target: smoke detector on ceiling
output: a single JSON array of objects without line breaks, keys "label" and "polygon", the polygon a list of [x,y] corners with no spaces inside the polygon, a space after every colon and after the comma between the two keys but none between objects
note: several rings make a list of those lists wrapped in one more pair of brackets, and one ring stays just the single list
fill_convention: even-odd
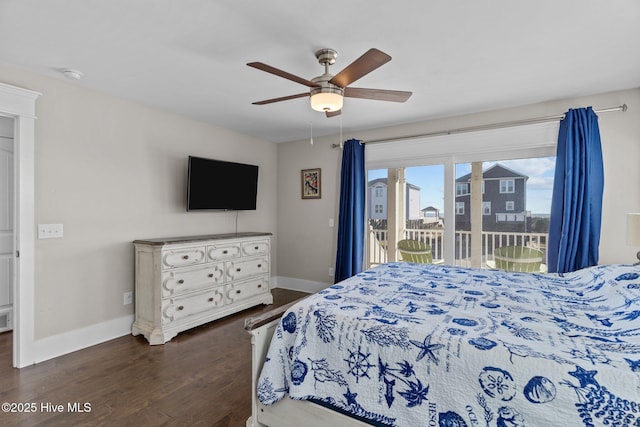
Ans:
[{"label": "smoke detector on ceiling", "polygon": [[62,69],[62,74],[66,77],[73,80],[81,80],[84,75],[81,71],[73,69]]}]

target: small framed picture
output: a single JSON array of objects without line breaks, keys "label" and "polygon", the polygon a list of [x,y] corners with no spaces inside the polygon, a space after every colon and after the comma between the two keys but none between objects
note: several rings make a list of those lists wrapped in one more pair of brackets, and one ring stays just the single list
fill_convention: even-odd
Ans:
[{"label": "small framed picture", "polygon": [[301,195],[302,199],[321,199],[321,168],[316,168],[312,169],[301,170]]}]

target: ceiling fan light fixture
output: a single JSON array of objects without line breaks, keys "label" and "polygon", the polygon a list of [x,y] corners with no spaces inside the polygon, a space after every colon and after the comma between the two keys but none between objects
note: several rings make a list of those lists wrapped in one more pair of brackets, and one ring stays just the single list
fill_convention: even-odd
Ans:
[{"label": "ceiling fan light fixture", "polygon": [[[311,87],[310,92],[310,102],[312,109],[321,112],[336,112],[342,110],[343,103],[344,89],[329,82],[333,76],[325,69],[325,73],[311,80],[316,86]],[[329,65],[325,64],[325,68]]]},{"label": "ceiling fan light fixture", "polygon": [[343,105],[343,97],[340,93],[332,92],[318,92],[310,96],[310,102],[312,109],[322,112],[333,112],[341,110]]}]

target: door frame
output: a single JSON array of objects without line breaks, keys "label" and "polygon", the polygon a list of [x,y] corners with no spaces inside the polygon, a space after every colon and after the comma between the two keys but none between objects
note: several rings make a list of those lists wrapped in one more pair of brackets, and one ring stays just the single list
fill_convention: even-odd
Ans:
[{"label": "door frame", "polygon": [[15,232],[13,228],[15,224],[14,215],[15,186],[14,181],[15,176],[14,169],[14,127],[15,119],[0,115],[0,187],[9,187],[7,192],[0,195],[0,214],[7,223],[0,224],[0,235],[3,241],[0,250],[0,262],[3,266],[0,273],[3,278],[0,288],[0,294],[7,299],[0,297],[0,332],[12,331],[13,305],[14,276],[15,252]]},{"label": "door frame", "polygon": [[14,119],[14,237],[14,267],[13,290],[14,303],[13,332],[13,366],[20,368],[35,363],[34,345],[35,339],[34,329],[35,236],[35,103],[41,93],[6,84],[0,82],[0,114]]}]

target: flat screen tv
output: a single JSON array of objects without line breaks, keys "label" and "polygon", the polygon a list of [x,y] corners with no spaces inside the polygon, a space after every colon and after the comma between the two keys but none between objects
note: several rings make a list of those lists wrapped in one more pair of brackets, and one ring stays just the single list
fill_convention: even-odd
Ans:
[{"label": "flat screen tv", "polygon": [[246,164],[189,156],[188,163],[187,211],[204,210],[256,210],[258,177],[258,166]]}]

